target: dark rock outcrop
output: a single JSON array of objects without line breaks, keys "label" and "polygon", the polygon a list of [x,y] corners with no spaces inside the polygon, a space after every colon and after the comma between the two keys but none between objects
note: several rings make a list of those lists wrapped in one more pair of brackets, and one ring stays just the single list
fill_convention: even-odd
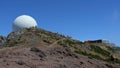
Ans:
[{"label": "dark rock outcrop", "polygon": [[6,37],[2,36],[0,36],[0,48],[1,48],[6,45]]}]

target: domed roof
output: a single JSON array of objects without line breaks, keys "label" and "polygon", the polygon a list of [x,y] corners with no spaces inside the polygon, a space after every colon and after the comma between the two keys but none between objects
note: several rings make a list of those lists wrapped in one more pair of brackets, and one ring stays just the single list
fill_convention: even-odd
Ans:
[{"label": "domed roof", "polygon": [[13,31],[17,31],[25,28],[37,27],[37,23],[35,19],[32,17],[28,15],[23,15],[19,16],[14,20],[13,25]]}]

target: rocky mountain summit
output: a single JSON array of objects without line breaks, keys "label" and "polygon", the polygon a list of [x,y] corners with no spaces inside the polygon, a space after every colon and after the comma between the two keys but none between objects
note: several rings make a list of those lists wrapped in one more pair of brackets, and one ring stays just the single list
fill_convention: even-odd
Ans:
[{"label": "rocky mountain summit", "polygon": [[[120,68],[120,62],[119,53],[115,51],[114,47],[107,45],[109,44],[104,43],[97,45],[97,43],[95,44],[86,44],[80,41],[73,39],[70,37],[44,30],[45,29],[31,28],[29,29],[25,29],[18,31],[10,33],[7,37],[4,37],[0,36],[0,68]],[[115,57],[113,56],[114,54],[115,56]]]}]

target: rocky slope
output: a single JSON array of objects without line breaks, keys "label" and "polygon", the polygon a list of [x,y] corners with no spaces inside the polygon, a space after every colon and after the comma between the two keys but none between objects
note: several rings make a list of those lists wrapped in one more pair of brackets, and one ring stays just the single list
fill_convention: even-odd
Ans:
[{"label": "rocky slope", "polygon": [[0,39],[0,43],[1,47],[0,52],[0,68],[120,68],[119,59],[118,57],[116,60],[111,60],[111,58],[110,54],[114,53],[112,47],[109,46],[105,44],[101,44],[101,46],[93,45],[94,44],[87,45],[77,40],[71,39],[70,37],[66,37],[57,33],[53,33],[42,29],[36,29],[32,28],[30,29],[26,29],[19,31],[10,33],[6,38],[1,36]]}]

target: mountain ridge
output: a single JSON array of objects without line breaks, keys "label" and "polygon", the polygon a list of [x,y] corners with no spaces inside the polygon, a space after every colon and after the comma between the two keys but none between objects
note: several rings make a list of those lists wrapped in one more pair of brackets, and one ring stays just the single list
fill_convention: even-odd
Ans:
[{"label": "mountain ridge", "polygon": [[[95,68],[119,68],[120,66],[120,64],[119,57],[110,56],[110,55],[115,53],[112,51],[115,50],[111,47],[104,43],[105,44],[86,44],[83,42],[73,39],[70,37],[59,34],[44,30],[44,29],[35,28],[31,28],[29,29],[25,29],[18,31],[10,33],[7,37],[0,37],[0,43],[1,47],[0,52],[0,63],[1,61],[0,67],[3,68],[7,67],[10,68],[48,68],[90,68],[88,67]],[[117,54],[118,56],[118,53]]]}]

